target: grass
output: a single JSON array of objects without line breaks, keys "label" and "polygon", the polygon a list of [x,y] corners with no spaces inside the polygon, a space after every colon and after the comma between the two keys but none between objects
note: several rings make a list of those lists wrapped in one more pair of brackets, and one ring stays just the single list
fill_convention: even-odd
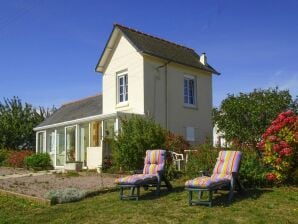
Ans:
[{"label": "grass", "polygon": [[141,191],[142,198],[138,201],[119,201],[119,192],[108,193],[73,203],[57,205],[49,207],[35,204],[22,199],[5,196],[0,196],[0,223],[106,223],[210,223],[297,223],[298,215],[298,188],[294,187],[283,187],[277,188],[252,190],[241,196],[236,193],[234,202],[228,207],[225,203],[227,196],[224,191],[216,195],[215,205],[211,208],[203,206],[188,206],[187,199],[187,193],[183,189],[181,182],[175,182],[173,191],[169,194],[165,189],[162,193],[160,197],[155,197],[154,192],[148,191],[147,192]]}]

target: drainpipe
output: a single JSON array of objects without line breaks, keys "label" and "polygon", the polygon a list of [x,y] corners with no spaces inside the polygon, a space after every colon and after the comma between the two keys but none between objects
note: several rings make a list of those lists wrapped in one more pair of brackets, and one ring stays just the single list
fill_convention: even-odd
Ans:
[{"label": "drainpipe", "polygon": [[165,64],[165,115],[166,129],[168,129],[168,89],[167,91],[168,86],[167,84],[168,80],[167,75],[168,77],[167,66],[167,65],[169,62]]},{"label": "drainpipe", "polygon": [[165,125],[167,130],[168,128],[168,83],[167,85],[168,81],[168,77],[167,79],[168,73],[168,66],[167,68],[168,64],[172,61],[167,61],[166,63],[156,68],[158,69],[164,67],[165,69]]}]

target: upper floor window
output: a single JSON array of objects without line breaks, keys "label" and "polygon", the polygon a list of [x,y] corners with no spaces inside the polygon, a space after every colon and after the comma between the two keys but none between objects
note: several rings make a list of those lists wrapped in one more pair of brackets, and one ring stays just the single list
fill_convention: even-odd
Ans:
[{"label": "upper floor window", "polygon": [[184,104],[189,105],[195,105],[196,103],[196,97],[195,99],[196,93],[195,79],[194,77],[186,76],[184,78]]},{"label": "upper floor window", "polygon": [[118,91],[118,103],[127,102],[128,100],[128,74],[126,73],[121,73],[117,75]]}]

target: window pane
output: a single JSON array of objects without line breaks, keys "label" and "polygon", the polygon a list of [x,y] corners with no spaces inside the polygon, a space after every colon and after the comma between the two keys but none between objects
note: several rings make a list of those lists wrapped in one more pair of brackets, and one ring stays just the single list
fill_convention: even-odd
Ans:
[{"label": "window pane", "polygon": [[122,93],[119,97],[119,101],[122,102],[123,102],[123,95]]},{"label": "window pane", "polygon": [[195,80],[190,78],[185,78],[184,81],[184,103],[189,104],[195,104]]},{"label": "window pane", "polygon": [[123,77],[119,77],[119,85],[122,86],[123,84]]},{"label": "window pane", "polygon": [[120,86],[120,92],[119,90],[120,95],[123,94],[123,88],[124,90],[123,86]]},{"label": "window pane", "polygon": [[38,132],[38,151],[39,153],[43,153],[44,151],[44,132],[40,132],[39,134]]}]

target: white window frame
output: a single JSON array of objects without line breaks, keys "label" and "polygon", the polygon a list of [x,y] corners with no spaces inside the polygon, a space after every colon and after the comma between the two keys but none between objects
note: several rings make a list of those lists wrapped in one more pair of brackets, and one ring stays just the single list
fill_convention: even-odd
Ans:
[{"label": "white window frame", "polygon": [[[46,131],[40,131],[36,132],[36,153],[40,152],[43,153],[47,152],[46,151]],[[41,134],[43,134],[43,147],[42,151],[39,150],[39,134],[43,133]]]},{"label": "white window frame", "polygon": [[[126,69],[125,71],[117,73],[117,104],[127,104],[128,102],[128,73]],[[123,86],[122,84],[123,90],[123,99],[124,100],[120,101],[120,79],[122,79],[123,77]],[[126,84],[125,81],[125,79],[126,80]],[[126,76],[126,79],[125,78]]]},{"label": "white window frame", "polygon": [[[183,102],[186,107],[196,107],[197,105],[197,91],[196,78],[193,76],[188,75],[184,75],[183,84]],[[190,97],[189,93],[190,91],[189,86],[190,81],[193,81],[193,103],[190,103]],[[188,82],[187,87],[187,95],[185,95],[185,81],[187,81]],[[187,102],[185,102],[185,97],[187,97]]]}]

